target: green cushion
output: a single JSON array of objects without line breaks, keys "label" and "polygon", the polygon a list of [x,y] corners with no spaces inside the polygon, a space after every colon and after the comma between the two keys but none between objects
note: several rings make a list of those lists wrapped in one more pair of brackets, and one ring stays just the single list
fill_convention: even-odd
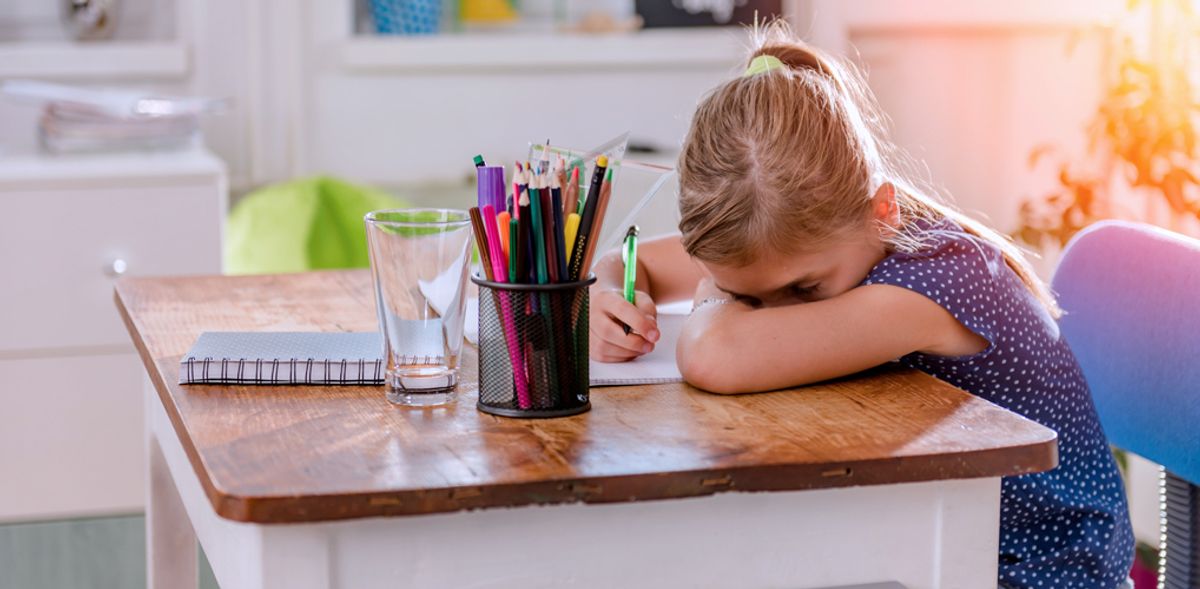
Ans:
[{"label": "green cushion", "polygon": [[260,274],[298,272],[323,269],[366,268],[369,264],[363,216],[373,210],[406,207],[405,202],[385,192],[328,177],[315,177],[270,186],[246,195],[229,214],[225,240],[224,267],[226,274]]}]

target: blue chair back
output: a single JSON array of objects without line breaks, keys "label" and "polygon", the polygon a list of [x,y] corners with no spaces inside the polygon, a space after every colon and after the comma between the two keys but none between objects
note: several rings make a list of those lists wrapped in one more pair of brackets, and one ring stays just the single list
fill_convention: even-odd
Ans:
[{"label": "blue chair back", "polygon": [[1200,483],[1200,241],[1143,224],[1124,222],[1101,222],[1084,229],[1068,245],[1051,283],[1065,313],[1059,324],[1081,366],[1092,393],[1105,432],[1113,444],[1158,463],[1191,483]]}]

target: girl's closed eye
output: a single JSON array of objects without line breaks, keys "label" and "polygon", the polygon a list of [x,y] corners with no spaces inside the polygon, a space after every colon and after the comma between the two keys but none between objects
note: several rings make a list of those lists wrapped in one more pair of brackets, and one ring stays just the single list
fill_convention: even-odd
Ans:
[{"label": "girl's closed eye", "polygon": [[806,285],[795,284],[791,285],[791,295],[799,299],[807,301],[815,299],[818,295],[821,287],[821,283],[815,283],[810,285]]},{"label": "girl's closed eye", "polygon": [[755,308],[762,307],[763,303],[759,298],[739,294],[731,293],[731,295],[735,301],[742,303]]}]

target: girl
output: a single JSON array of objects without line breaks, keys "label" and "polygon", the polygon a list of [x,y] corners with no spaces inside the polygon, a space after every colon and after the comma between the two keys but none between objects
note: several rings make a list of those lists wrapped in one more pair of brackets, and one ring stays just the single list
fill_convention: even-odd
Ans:
[{"label": "girl", "polygon": [[746,73],[715,88],[699,105],[679,158],[681,235],[645,242],[639,250],[636,306],[621,297],[621,258],[612,253],[597,263],[590,322],[593,359],[620,362],[651,351],[657,341],[654,303],[691,297],[695,303],[675,353],[682,373],[695,386],[716,393],[748,393],[802,385],[856,372],[895,359],[1055,429],[1059,435],[1060,465],[1055,470],[1003,480],[999,577],[1001,587],[1112,589],[1126,584],[1134,547],[1122,484],[1078,364],[1057,329],[1058,310],[1051,294],[1008,240],[932,198],[911,180],[910,165],[883,135],[884,120],[857,71],[793,39],[785,25],[773,24],[760,33]]}]

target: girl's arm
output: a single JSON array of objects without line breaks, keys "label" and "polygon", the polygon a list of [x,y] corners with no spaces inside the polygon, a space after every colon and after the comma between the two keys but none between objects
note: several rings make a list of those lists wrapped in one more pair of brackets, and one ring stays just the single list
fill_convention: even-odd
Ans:
[{"label": "girl's arm", "polygon": [[[658,338],[655,303],[690,299],[701,277],[700,267],[686,254],[678,234],[638,242],[635,305],[625,300],[623,293],[624,267],[619,251],[610,252],[599,259],[592,269],[598,280],[591,288],[590,319],[590,354],[593,359],[611,362],[624,361],[652,351]],[[623,325],[629,325],[634,332],[624,334]]]},{"label": "girl's arm", "polygon": [[[944,355],[964,355],[982,351],[989,343],[957,321],[949,312],[925,296],[900,287],[885,285],[861,286],[829,299],[808,303],[757,309],[739,303],[715,304],[699,307],[686,323],[677,350],[677,361],[686,380],[695,386],[716,393],[748,393],[799,386],[865,370],[915,351]],[[700,288],[715,294],[721,292],[707,285]]]},{"label": "girl's arm", "polygon": [[[637,255],[637,277],[636,290],[643,292],[659,303],[664,303],[691,299],[702,276],[700,268],[688,255],[681,244],[680,235],[676,234],[639,241]],[[621,252],[617,250],[604,255],[594,266],[593,271],[597,277],[596,290],[623,290],[624,266],[621,259]]]}]

